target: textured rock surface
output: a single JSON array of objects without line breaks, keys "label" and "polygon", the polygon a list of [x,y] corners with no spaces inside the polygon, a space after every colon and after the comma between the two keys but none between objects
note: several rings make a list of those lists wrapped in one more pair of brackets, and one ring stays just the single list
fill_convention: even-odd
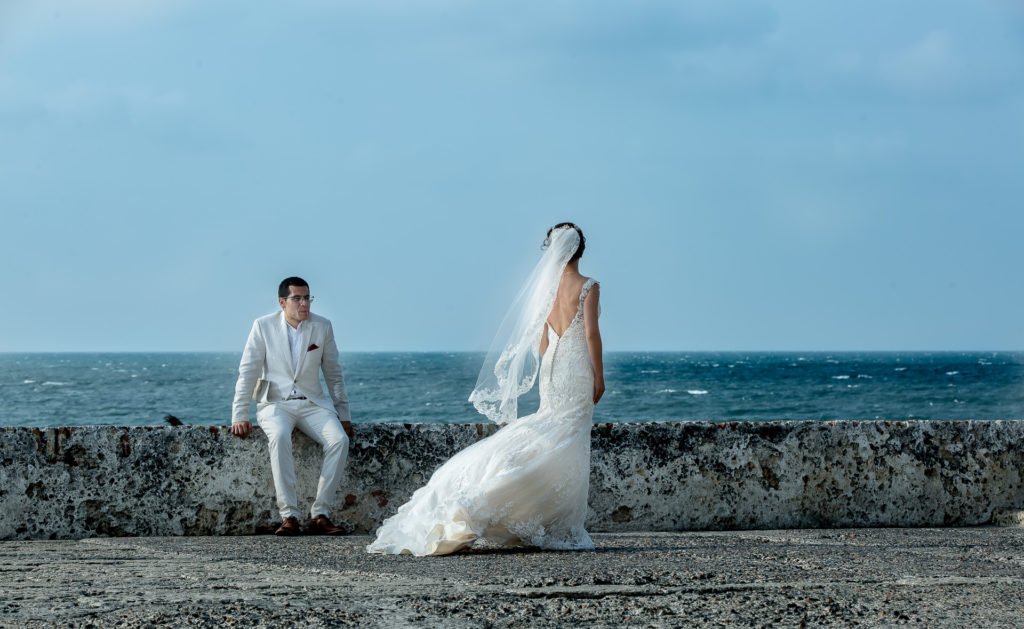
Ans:
[{"label": "textured rock surface", "polygon": [[[605,424],[594,426],[589,527],[594,532],[869,526],[959,526],[989,523],[995,515],[1024,509],[1024,421],[827,422],[780,421],[760,423],[719,423]],[[50,430],[0,428],[0,539],[63,538],[132,535],[193,535],[250,533],[277,520],[265,438],[258,430],[252,439],[236,439],[222,429],[205,427],[151,428],[94,427]],[[450,454],[495,431],[492,425],[360,425],[350,450],[348,476],[337,496],[335,519],[356,532],[369,532],[396,509]],[[311,503],[321,460],[317,446],[297,432],[294,439],[300,494],[304,507]]]},{"label": "textured rock surface", "polygon": [[978,527],[966,529],[870,529],[596,534],[594,552],[554,552],[479,550],[441,558],[368,555],[363,549],[370,537],[183,537],[0,542],[0,577],[5,581],[0,603],[0,626],[20,627],[454,627],[895,627],[1020,627],[1024,611],[1024,529]]}]

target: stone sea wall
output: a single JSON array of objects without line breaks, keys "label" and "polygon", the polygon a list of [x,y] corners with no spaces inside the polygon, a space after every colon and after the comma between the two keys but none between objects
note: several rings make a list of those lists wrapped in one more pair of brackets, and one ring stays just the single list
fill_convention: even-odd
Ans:
[{"label": "stone sea wall", "polygon": [[[693,422],[595,425],[593,432],[589,527],[593,532],[896,526],[908,527],[981,525],[1000,518],[1018,518],[1024,509],[1024,421],[777,421],[758,423]],[[238,439],[218,427],[90,427],[40,430],[23,428],[0,428],[0,539],[77,538],[96,536],[246,534],[266,530],[277,518],[265,436],[257,430],[249,439]],[[358,533],[370,532],[426,481],[432,471],[453,453],[494,432],[493,425],[359,425],[350,449],[347,477],[338,493],[334,521]],[[297,432],[294,439],[301,508],[309,508],[320,465],[319,447]]]}]

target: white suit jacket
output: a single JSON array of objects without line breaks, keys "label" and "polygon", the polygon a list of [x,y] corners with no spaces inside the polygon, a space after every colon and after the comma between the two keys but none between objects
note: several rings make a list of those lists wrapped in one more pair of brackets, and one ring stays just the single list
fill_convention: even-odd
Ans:
[{"label": "white suit jacket", "polygon": [[[233,404],[232,422],[249,421],[249,404],[258,379],[262,378],[269,383],[261,398],[257,400],[257,409],[284,400],[296,385],[313,403],[337,414],[340,420],[350,421],[349,405],[332,326],[328,319],[311,313],[309,319],[302,323],[302,346],[298,369],[294,370],[286,322],[283,311],[279,311],[255,320],[244,349],[240,363]],[[329,395],[325,394],[320,380],[322,370]]]}]

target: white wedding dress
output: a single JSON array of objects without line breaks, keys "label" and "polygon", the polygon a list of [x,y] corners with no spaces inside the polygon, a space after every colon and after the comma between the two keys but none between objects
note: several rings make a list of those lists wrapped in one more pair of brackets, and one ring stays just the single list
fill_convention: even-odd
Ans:
[{"label": "white wedding dress", "polygon": [[386,554],[445,555],[470,546],[479,539],[502,545],[527,545],[560,550],[593,548],[592,540],[584,527],[587,512],[594,377],[584,331],[583,303],[595,281],[589,278],[582,288],[576,315],[561,337],[549,328],[549,344],[540,366],[540,408],[535,414],[516,419],[493,435],[461,451],[434,472],[427,484],[378,529],[376,540],[366,548],[369,552]]}]

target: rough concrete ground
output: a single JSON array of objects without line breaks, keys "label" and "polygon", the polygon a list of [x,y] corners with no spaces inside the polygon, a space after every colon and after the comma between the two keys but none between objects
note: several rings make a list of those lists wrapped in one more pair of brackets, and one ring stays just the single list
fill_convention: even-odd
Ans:
[{"label": "rough concrete ground", "polygon": [[246,537],[107,538],[76,541],[0,541],[0,626],[134,626],[485,627],[895,626],[1020,627],[1024,622],[1024,530],[1011,528],[962,528],[958,529],[868,529],[609,534],[596,535],[594,552],[479,550],[440,559],[366,555],[367,536],[279,538],[270,536]]}]

